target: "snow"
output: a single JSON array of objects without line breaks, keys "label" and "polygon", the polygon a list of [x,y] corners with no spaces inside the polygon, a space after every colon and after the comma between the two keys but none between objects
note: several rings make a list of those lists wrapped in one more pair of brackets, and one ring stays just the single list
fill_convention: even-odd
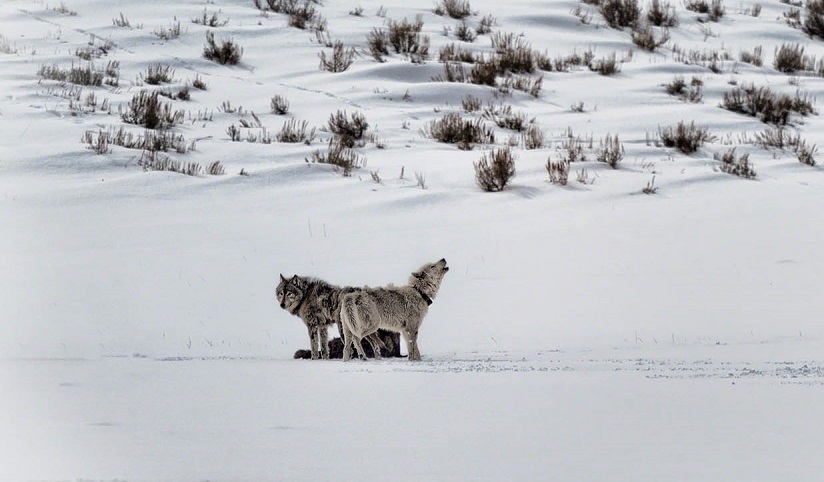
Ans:
[{"label": "snow", "polygon": [[[148,482],[318,480],[528,480],[597,481],[815,480],[824,469],[820,456],[824,373],[821,290],[824,182],[821,168],[801,165],[790,150],[766,150],[741,141],[768,127],[757,120],[718,108],[724,92],[751,81],[793,96],[798,89],[817,99],[824,93],[824,79],[811,75],[787,76],[771,68],[775,47],[800,42],[808,54],[824,59],[824,43],[784,24],[785,4],[765,4],[759,18],[741,13],[756,2],[726,2],[727,14],[717,23],[700,23],[678,3],[679,24],[667,46],[652,54],[636,50],[617,76],[604,77],[585,69],[547,73],[538,99],[518,92],[499,100],[491,87],[430,81],[443,70],[435,58],[417,66],[395,54],[378,64],[366,52],[366,35],[386,20],[375,15],[379,5],[364,5],[363,17],[348,15],[358,4],[350,0],[319,5],[333,40],[340,39],[361,52],[350,69],[337,75],[318,70],[319,45],[313,33],[288,27],[285,15],[260,13],[248,0],[115,2],[65,0],[70,17],[37,0],[11,0],[0,4],[0,36],[17,52],[0,54],[0,416],[0,480]],[[296,361],[291,356],[309,343],[303,324],[273,303],[278,273],[317,276],[340,285],[402,284],[420,264],[443,257],[451,268],[419,334],[423,361]],[[218,159],[227,169],[222,176],[145,172],[135,163],[139,152],[119,147],[97,156],[79,141],[86,131],[123,125],[116,110],[142,88],[138,76],[158,61],[173,66],[176,89],[199,74],[209,88],[173,105],[189,113],[174,131],[197,143],[195,151],[171,157],[205,166]],[[510,190],[487,194],[476,188],[472,166],[489,146],[464,151],[420,136],[425,123],[456,110],[467,93],[524,112],[542,127],[553,144],[537,151],[515,148],[517,173]],[[488,13],[498,18],[494,30],[523,34],[535,49],[556,57],[593,48],[597,58],[633,50],[629,32],[606,28],[597,12],[586,26],[570,13],[578,2],[472,2],[471,25]],[[368,162],[349,177],[303,159],[327,145],[328,133],[320,131],[312,145],[230,142],[226,129],[242,118],[221,108],[226,101],[273,134],[291,117],[319,128],[338,110],[363,112],[384,149],[371,142],[357,150]],[[82,87],[112,104],[113,112],[73,113],[59,83],[37,77],[40,65],[69,65],[93,35],[116,46],[94,64],[121,61],[120,87]],[[594,160],[573,166],[568,187],[550,185],[544,165],[569,130],[586,139],[618,133],[627,153],[616,171]],[[683,119],[705,126],[718,138],[691,156],[646,143],[647,135]],[[245,50],[240,66],[221,66],[200,57],[207,28],[190,22],[205,10],[230,21],[215,31],[218,38],[232,36]],[[434,56],[457,21],[432,14],[433,2],[383,1],[389,20],[422,16]],[[673,45],[685,50],[741,52],[763,45],[764,68],[727,60],[719,74],[674,60]],[[733,147],[751,155],[758,177],[747,181],[721,172],[712,156]],[[662,89],[676,74],[704,81],[703,103],[682,103]],[[824,145],[822,117],[793,118],[793,127],[810,144]],[[151,33],[177,18],[182,36],[164,42]],[[291,102],[286,117],[269,113],[269,100],[278,93]],[[490,54],[487,34],[465,47]],[[594,184],[573,181],[580,168],[587,168]],[[654,175],[657,195],[640,193]],[[512,134],[496,128],[497,148]],[[122,11],[132,28],[113,26]],[[415,173],[425,176],[426,190],[416,185]],[[190,119],[208,111],[212,121]],[[583,114],[570,108],[583,101]]]}]

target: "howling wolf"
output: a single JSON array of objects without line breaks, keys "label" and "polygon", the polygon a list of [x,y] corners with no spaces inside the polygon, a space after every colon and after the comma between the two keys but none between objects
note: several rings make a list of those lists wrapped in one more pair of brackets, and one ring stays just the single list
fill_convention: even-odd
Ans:
[{"label": "howling wolf", "polygon": [[[281,307],[293,315],[298,316],[304,323],[308,330],[310,341],[311,359],[329,359],[328,326],[336,323],[341,334],[340,313],[342,295],[358,291],[358,288],[336,286],[319,279],[295,275],[288,279],[281,274],[279,283],[276,289],[276,298]],[[370,345],[373,352],[380,349],[381,343],[375,334],[366,340]]]},{"label": "howling wolf", "polygon": [[407,286],[396,287],[391,285],[377,288],[365,288],[347,293],[342,295],[340,315],[344,338],[344,348],[343,361],[351,359],[352,346],[353,342],[360,357],[367,358],[361,346],[361,340],[376,333],[379,328],[402,334],[406,341],[409,360],[420,360],[421,356],[417,343],[418,331],[423,320],[438,291],[443,278],[448,270],[445,258],[432,264],[426,264],[417,271],[412,273]]}]

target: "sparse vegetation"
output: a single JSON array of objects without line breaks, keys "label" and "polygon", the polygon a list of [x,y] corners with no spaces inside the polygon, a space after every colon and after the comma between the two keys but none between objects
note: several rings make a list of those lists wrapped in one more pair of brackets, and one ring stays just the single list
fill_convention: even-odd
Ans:
[{"label": "sparse vegetation", "polygon": [[306,162],[329,164],[334,166],[341,171],[343,175],[347,177],[351,175],[352,170],[362,167],[365,163],[365,159],[343,143],[341,138],[337,136],[333,136],[329,141],[328,147],[325,152],[318,150],[314,151],[310,158],[306,158]]},{"label": "sparse vegetation", "polygon": [[621,68],[620,63],[617,62],[615,54],[612,54],[611,56],[592,61],[589,65],[590,70],[593,70],[601,75],[608,76],[621,72]]},{"label": "sparse vegetation", "polygon": [[191,19],[192,23],[214,28],[222,27],[228,24],[228,20],[221,20],[218,16],[218,12],[213,12],[210,16],[205,8],[204,8],[202,15],[198,17]]},{"label": "sparse vegetation", "polygon": [[169,83],[173,82],[173,76],[175,71],[167,64],[153,64],[148,66],[146,74],[143,76],[143,80],[146,84],[153,85],[158,85],[162,83]]},{"label": "sparse vegetation", "polygon": [[151,93],[145,90],[141,90],[138,94],[135,94],[121,116],[123,121],[130,124],[141,125],[149,129],[164,129],[173,127],[182,121],[185,113],[181,110],[173,110],[170,104],[162,102],[159,98],[158,92]]},{"label": "sparse vegetation", "polygon": [[682,76],[676,76],[671,82],[665,85],[665,90],[669,95],[678,96],[679,99],[685,102],[696,103],[700,103],[703,98],[703,82],[700,78],[693,76],[688,87],[687,84]]},{"label": "sparse vegetation", "polygon": [[807,70],[808,65],[813,63],[811,59],[804,55],[805,47],[799,44],[791,45],[787,44],[783,44],[776,49],[773,65],[776,70],[785,73],[792,73]]},{"label": "sparse vegetation", "polygon": [[271,112],[278,115],[284,115],[288,113],[289,109],[289,103],[287,99],[279,95],[276,95],[271,98],[270,103]]},{"label": "sparse vegetation", "polygon": [[354,60],[355,52],[355,48],[346,48],[342,42],[336,41],[334,44],[332,54],[330,58],[327,58],[326,53],[322,51],[319,55],[320,59],[320,69],[335,73],[346,71],[350,67]]},{"label": "sparse vegetation", "polygon": [[601,0],[598,6],[600,12],[610,27],[619,29],[635,26],[641,16],[641,10],[637,0]]},{"label": "sparse vegetation", "polygon": [[820,39],[824,39],[824,0],[806,0],[805,7],[805,18],[802,27],[803,31],[812,38],[813,37],[817,37]]},{"label": "sparse vegetation", "polygon": [[618,135],[612,136],[608,134],[600,143],[595,152],[596,160],[608,164],[611,168],[616,169],[622,160],[625,152],[623,145],[620,142]]},{"label": "sparse vegetation", "polygon": [[36,74],[43,79],[55,80],[62,82],[68,82],[73,84],[91,86],[102,86],[104,78],[104,72],[96,69],[90,61],[85,67],[73,65],[66,69],[62,68],[57,65],[42,65]]},{"label": "sparse vegetation", "polygon": [[776,93],[767,87],[756,87],[752,84],[738,87],[724,94],[721,106],[728,110],[758,118],[765,123],[780,125],[785,125],[790,121],[790,113],[794,112],[803,116],[814,113],[812,102],[808,96],[797,93],[794,98],[784,94]]},{"label": "sparse vegetation", "polygon": [[659,128],[659,135],[664,147],[675,148],[685,154],[691,154],[695,152],[707,142],[713,141],[715,137],[709,133],[705,127],[696,126],[693,121],[688,124],[681,120],[675,127],[669,126],[665,128]]},{"label": "sparse vegetation", "polygon": [[514,159],[512,152],[508,147],[498,149],[494,149],[490,152],[484,153],[479,161],[474,166],[477,184],[485,191],[490,192],[495,192],[504,190],[516,173]]},{"label": "sparse vegetation", "polygon": [[160,28],[153,31],[154,35],[163,40],[171,40],[179,38],[181,31],[181,25],[179,20],[174,20],[168,28]]},{"label": "sparse vegetation", "polygon": [[496,59],[499,72],[526,73],[533,73],[535,69],[535,64],[532,47],[523,37],[510,33],[495,32],[491,37],[491,44],[496,53]]},{"label": "sparse vegetation", "polygon": [[453,113],[448,113],[440,119],[432,120],[422,128],[421,133],[424,137],[431,138],[444,143],[456,144],[461,150],[471,150],[474,144],[490,144],[494,143],[494,136],[493,131],[484,126],[481,119],[463,119],[459,114]]},{"label": "sparse vegetation", "polygon": [[763,65],[763,49],[761,45],[754,47],[752,52],[746,51],[741,51],[739,55],[739,60],[746,63],[759,67]]},{"label": "sparse vegetation", "polygon": [[276,135],[276,139],[278,142],[289,143],[302,143],[309,144],[315,139],[315,128],[308,129],[308,121],[299,121],[293,118],[286,121],[281,129]]},{"label": "sparse vegetation", "polygon": [[464,42],[468,42],[469,43],[474,42],[477,37],[477,35],[472,29],[465,21],[461,21],[455,26],[454,33],[456,38]]},{"label": "sparse vegetation", "polygon": [[659,0],[652,0],[647,12],[647,19],[651,25],[668,28],[675,27],[678,25],[678,19],[674,8],[667,2],[662,4]]},{"label": "sparse vegetation", "polygon": [[555,160],[549,157],[546,164],[546,169],[548,173],[550,182],[558,185],[567,186],[570,168],[570,162],[563,159]]},{"label": "sparse vegetation", "polygon": [[354,112],[350,117],[346,111],[339,110],[335,114],[331,114],[327,124],[330,131],[341,139],[339,143],[349,148],[353,147],[357,141],[363,139],[365,133],[369,125],[364,115],[358,112]]},{"label": "sparse vegetation", "polygon": [[714,159],[721,162],[720,170],[723,172],[748,179],[752,179],[756,177],[756,173],[753,166],[749,160],[749,154],[736,155],[735,148],[733,148],[721,155],[714,153]]},{"label": "sparse vegetation", "polygon": [[206,35],[207,43],[204,47],[203,55],[206,59],[214,61],[224,65],[235,65],[239,63],[243,53],[243,48],[236,44],[233,39],[222,39],[218,42],[216,42],[213,31],[207,31]]},{"label": "sparse vegetation", "polygon": [[522,142],[525,149],[530,150],[543,148],[546,142],[544,132],[538,125],[531,123],[522,133]]},{"label": "sparse vegetation", "polygon": [[469,2],[464,0],[441,0],[433,10],[436,15],[442,16],[447,15],[452,18],[457,19],[463,19],[471,15],[471,7]]},{"label": "sparse vegetation", "polygon": [[654,51],[669,41],[670,37],[668,31],[663,31],[660,35],[656,35],[651,27],[646,24],[638,24],[632,31],[631,38],[633,43],[640,48],[650,52]]}]

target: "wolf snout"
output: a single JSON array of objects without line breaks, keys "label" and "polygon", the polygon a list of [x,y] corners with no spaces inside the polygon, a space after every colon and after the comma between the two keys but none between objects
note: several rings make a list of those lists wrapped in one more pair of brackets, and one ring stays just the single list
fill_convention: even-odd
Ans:
[{"label": "wolf snout", "polygon": [[282,309],[285,309],[285,303],[281,303],[280,306]]},{"label": "wolf snout", "polygon": [[439,261],[444,265],[444,271],[448,271],[449,269],[449,268],[446,264],[447,262],[445,258],[443,258]]}]

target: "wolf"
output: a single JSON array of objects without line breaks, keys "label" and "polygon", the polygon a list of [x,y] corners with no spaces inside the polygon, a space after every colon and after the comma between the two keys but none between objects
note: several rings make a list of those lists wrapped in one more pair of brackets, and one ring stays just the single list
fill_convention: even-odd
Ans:
[{"label": "wolf", "polygon": [[[340,334],[342,329],[340,321],[341,301],[343,295],[355,292],[360,288],[346,287],[339,287],[319,279],[311,277],[303,277],[296,275],[288,279],[281,274],[279,283],[276,289],[276,298],[281,307],[291,314],[299,317],[307,327],[310,340],[311,359],[329,359],[328,326],[336,323]],[[366,339],[373,351],[380,350],[381,342],[376,335]]]},{"label": "wolf", "polygon": [[392,286],[373,288],[368,287],[342,295],[340,315],[344,340],[343,361],[351,359],[353,343],[360,357],[365,359],[366,355],[361,345],[361,340],[376,333],[379,328],[402,334],[407,344],[408,360],[420,360],[421,357],[417,342],[417,338],[420,326],[440,287],[442,281],[449,268],[444,258],[434,263],[425,265],[411,275],[407,285],[398,287]]}]

